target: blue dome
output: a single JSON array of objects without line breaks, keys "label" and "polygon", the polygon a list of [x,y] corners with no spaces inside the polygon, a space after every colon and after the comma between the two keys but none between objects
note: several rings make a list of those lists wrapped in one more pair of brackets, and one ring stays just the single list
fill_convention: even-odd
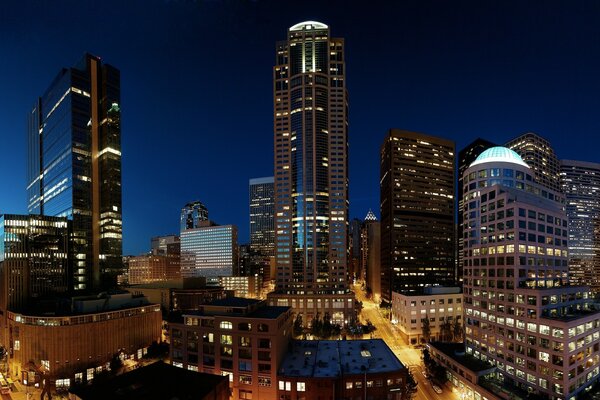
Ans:
[{"label": "blue dome", "polygon": [[524,167],[529,168],[529,167],[523,160],[519,154],[512,150],[505,147],[500,146],[496,146],[488,149],[481,153],[477,158],[469,167],[485,163],[496,162],[501,162],[517,164]]}]

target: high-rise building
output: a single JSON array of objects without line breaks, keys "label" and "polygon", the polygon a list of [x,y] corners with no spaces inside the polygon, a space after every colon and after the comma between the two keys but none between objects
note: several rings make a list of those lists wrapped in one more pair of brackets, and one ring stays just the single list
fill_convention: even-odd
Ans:
[{"label": "high-rise building", "polygon": [[151,254],[162,255],[178,254],[180,251],[180,237],[177,235],[167,235],[163,236],[157,236],[151,238]]},{"label": "high-rise building", "polygon": [[187,204],[182,208],[180,220],[180,230],[183,231],[187,229],[191,229],[198,228],[204,221],[208,221],[208,210],[204,204],[199,201],[195,201]]},{"label": "high-rise building", "polygon": [[27,195],[29,212],[35,214],[66,217],[72,221],[72,234],[73,266],[70,277],[70,287],[75,290],[87,290],[113,286],[122,265],[121,154],[120,101],[120,73],[116,68],[102,63],[101,58],[86,54],[76,66],[61,70],[45,93],[38,99],[29,116],[28,141]]},{"label": "high-rise building", "polygon": [[381,298],[381,270],[380,266],[381,252],[381,226],[374,213],[370,209],[364,220],[361,232],[361,239],[362,243],[361,248],[362,264],[361,268],[363,272],[368,294],[369,292],[375,302],[380,302]]},{"label": "high-rise building", "polygon": [[507,142],[505,146],[519,154],[524,161],[529,165],[532,170],[534,179],[540,185],[557,192],[561,192],[560,173],[560,163],[555,153],[548,140],[532,132],[527,132],[514,139]]},{"label": "high-rise building", "polygon": [[497,146],[495,144],[482,138],[478,138],[458,152],[458,184],[457,189],[458,219],[456,241],[457,271],[456,282],[462,282],[463,276],[462,269],[463,271],[463,243],[462,232],[464,232],[463,219],[463,195],[464,191],[463,182],[463,176],[464,172],[476,159],[481,153],[489,148]]},{"label": "high-rise building", "polygon": [[[563,195],[533,181],[533,171],[517,153],[504,147],[493,147],[483,152],[464,173],[465,192],[464,279],[463,283],[466,356],[472,360],[460,367],[447,360],[452,382],[460,381],[467,398],[494,397],[508,398],[511,392],[523,399],[527,393],[550,399],[574,399],[597,380],[600,363],[600,335],[596,332],[600,326],[600,313],[595,308],[589,287],[569,285],[567,257],[567,221]],[[479,371],[479,376],[468,382],[471,373],[454,374],[454,371],[469,369]]]},{"label": "high-rise building", "polygon": [[321,22],[305,21],[289,28],[286,40],[276,44],[276,64],[273,71],[274,81],[274,146],[275,194],[276,292],[269,297],[273,303],[292,306],[296,312],[303,313],[303,321],[309,321],[318,313],[328,313],[335,323],[343,323],[354,308],[354,301],[347,284],[348,188],[348,102],[345,78],[344,39],[330,37],[329,27]]},{"label": "high-rise building", "polygon": [[363,279],[361,270],[362,264],[362,242],[361,233],[363,225],[363,221],[358,218],[354,218],[350,221],[349,232],[349,254],[350,256],[348,260],[348,276],[352,279]]},{"label": "high-rise building", "polygon": [[568,223],[568,229],[569,267],[570,279],[573,284],[590,285],[594,291],[600,290],[600,231],[596,228],[600,220],[600,164],[588,162],[568,160],[561,160],[561,177],[562,189],[566,199],[566,208]]},{"label": "high-rise building", "polygon": [[69,223],[65,217],[51,217],[35,215],[14,215],[6,214],[0,216],[0,308],[4,317],[7,311],[18,311],[31,310],[31,306],[43,296],[48,295],[65,294],[68,290]]},{"label": "high-rise building", "polygon": [[392,292],[417,292],[433,282],[446,286],[453,286],[455,277],[454,242],[455,226],[454,222],[455,154],[455,145],[452,141],[414,132],[392,129],[388,133],[381,148],[381,197],[381,281],[382,299],[390,303]]},{"label": "high-rise building", "polygon": [[196,228],[183,230],[180,235],[181,243],[181,277],[186,278],[200,276],[209,277],[226,276],[230,276],[237,271],[238,261],[237,227],[233,225],[216,225],[209,221],[205,221]]},{"label": "high-rise building", "polygon": [[249,183],[250,217],[250,245],[252,250],[266,256],[274,256],[274,245],[275,241],[274,222],[274,177],[265,177],[261,178],[250,179]]}]

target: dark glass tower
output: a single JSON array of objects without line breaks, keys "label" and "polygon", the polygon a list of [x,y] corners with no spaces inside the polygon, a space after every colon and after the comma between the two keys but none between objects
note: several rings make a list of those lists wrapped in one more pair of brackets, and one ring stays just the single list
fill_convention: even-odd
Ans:
[{"label": "dark glass tower", "polygon": [[180,231],[182,232],[188,229],[194,229],[202,226],[201,222],[208,221],[208,211],[205,205],[199,201],[195,201],[185,205],[182,209],[181,213],[180,222]]},{"label": "dark glass tower", "polygon": [[250,179],[249,183],[250,217],[250,245],[252,250],[266,257],[274,256],[274,181],[273,177],[260,178]]},{"label": "dark glass tower", "polygon": [[454,142],[420,133],[391,129],[388,134],[381,148],[380,180],[381,184],[381,282],[382,298],[390,303],[392,291],[414,293],[420,292],[424,286],[434,284],[453,285],[455,276],[455,226],[454,222],[455,148]]},{"label": "dark glass tower", "polygon": [[[276,293],[290,297],[303,296],[301,304],[285,303],[286,297],[276,304],[290,304],[297,312],[306,313],[305,322],[315,313],[333,312],[333,304],[347,293],[348,177],[348,100],[345,79],[344,40],[330,37],[328,26],[320,22],[306,21],[289,28],[286,41],[278,42],[276,48],[276,63],[274,67],[274,137],[275,201]],[[344,308],[354,300],[343,298],[344,306],[332,314],[332,320],[344,322]],[[322,297],[327,294],[339,296],[329,301]]]},{"label": "dark glass tower", "polygon": [[65,217],[72,221],[72,263],[70,275],[70,287],[75,290],[92,290],[112,287],[122,266],[121,152],[120,101],[120,72],[113,67],[102,63],[100,58],[86,54],[76,66],[61,70],[43,96],[39,98],[29,116],[27,189],[29,213]]}]

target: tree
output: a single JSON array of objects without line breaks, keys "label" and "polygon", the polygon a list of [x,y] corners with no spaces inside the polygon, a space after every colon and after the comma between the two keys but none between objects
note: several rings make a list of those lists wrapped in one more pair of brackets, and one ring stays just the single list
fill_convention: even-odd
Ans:
[{"label": "tree", "polygon": [[422,319],[422,341],[428,342],[430,341],[431,333],[430,323],[428,315],[426,313],[425,318]]},{"label": "tree", "polygon": [[415,395],[417,391],[417,383],[412,374],[410,370],[408,370],[407,373],[407,379],[404,385],[402,386],[401,391],[401,396],[402,400],[411,400]]},{"label": "tree", "polygon": [[120,357],[120,353],[115,353],[111,359],[109,364],[110,370],[113,375],[115,375],[119,372],[123,365],[123,362]]},{"label": "tree", "polygon": [[294,323],[293,329],[294,333],[294,336],[298,336],[302,334],[303,330],[303,325],[302,314],[300,313],[299,312],[296,316]]},{"label": "tree", "polygon": [[450,321],[447,316],[444,321],[440,327],[440,340],[445,342],[447,341],[451,341],[453,336],[452,331],[452,326]]},{"label": "tree", "polygon": [[332,332],[332,328],[331,319],[329,313],[330,312],[325,312],[323,319],[322,329],[321,336],[325,338],[331,336]]},{"label": "tree", "polygon": [[317,312],[316,316],[313,318],[311,326],[311,333],[315,336],[320,337],[322,333],[322,322],[321,322],[319,313]]},{"label": "tree", "polygon": [[458,316],[454,318],[453,326],[452,331],[453,329],[453,341],[460,342],[463,340],[463,328],[459,321]]}]

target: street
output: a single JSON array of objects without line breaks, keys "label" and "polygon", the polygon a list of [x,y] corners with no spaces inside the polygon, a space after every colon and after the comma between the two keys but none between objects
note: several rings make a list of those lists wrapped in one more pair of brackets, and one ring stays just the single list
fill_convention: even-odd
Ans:
[{"label": "street", "polygon": [[365,293],[361,289],[360,284],[352,286],[356,295],[356,299],[362,302],[363,306],[360,318],[361,322],[365,323],[368,319],[376,328],[373,337],[383,339],[401,361],[411,372],[418,385],[416,394],[414,399],[419,400],[458,400],[459,396],[454,393],[446,386],[440,386],[442,390],[442,394],[436,394],[429,381],[423,374],[424,368],[421,362],[421,350],[415,348],[404,342],[399,333],[389,320],[383,317],[379,309],[379,305],[365,297]]}]

